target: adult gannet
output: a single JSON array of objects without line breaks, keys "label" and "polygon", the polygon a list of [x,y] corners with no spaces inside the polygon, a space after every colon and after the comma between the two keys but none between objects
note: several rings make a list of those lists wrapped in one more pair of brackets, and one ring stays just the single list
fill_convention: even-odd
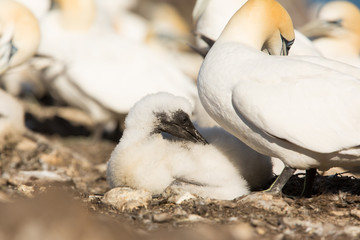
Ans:
[{"label": "adult gannet", "polygon": [[[36,52],[40,38],[38,22],[31,12],[24,6],[16,2],[8,0],[0,0],[0,75],[10,68],[18,65],[26,61]],[[25,131],[24,120],[24,110],[19,102],[0,88],[0,149],[3,145],[4,137],[14,133],[20,133]]]},{"label": "adult gannet", "polygon": [[[273,56],[274,55],[286,55],[294,39],[294,33],[291,18],[283,7],[277,2],[273,0],[249,0],[231,19],[219,38],[208,53],[200,70],[198,81],[198,89],[200,98],[209,115],[213,118],[223,127],[251,147],[262,154],[278,158],[291,168],[304,169],[316,168],[325,169],[335,166],[355,166],[360,164],[360,126],[358,120],[360,116],[360,81],[356,78],[322,66],[308,62],[302,61],[295,57]],[[279,191],[294,171],[289,168],[280,175],[272,190]],[[260,51],[265,47],[272,55],[265,54]]]},{"label": "adult gannet", "polygon": [[[229,20],[240,7],[248,1],[246,0],[197,0],[195,6],[193,10],[193,20],[195,24],[195,31],[197,34],[201,34],[211,39],[216,40],[219,36]],[[319,56],[320,54],[318,50],[313,46],[312,42],[299,31],[295,30],[295,36],[296,40],[294,43],[290,52],[290,55],[312,55]],[[197,41],[197,45],[202,48],[207,47],[202,40],[198,36]]]},{"label": "adult gannet", "polygon": [[[100,125],[112,120],[114,116],[127,113],[132,105],[146,94],[161,91],[166,91],[186,97],[192,100],[197,96],[196,86],[191,79],[186,76],[178,69],[147,46],[120,36],[112,31],[93,26],[96,9],[93,0],[81,1],[86,7],[81,8],[75,1],[59,0],[62,8],[49,14],[49,19],[45,19],[42,23],[43,37],[39,53],[52,56],[60,61],[48,63],[49,68],[44,76],[47,81],[50,91],[67,103],[89,112],[96,122]],[[68,27],[70,22],[75,22],[74,26]],[[83,9],[91,9],[88,13]]]},{"label": "adult gannet", "polygon": [[[175,181],[180,182],[185,190],[203,197],[222,199],[231,199],[249,193],[249,186],[255,188],[267,183],[272,177],[272,166],[269,158],[259,154],[225,131],[219,128],[207,129],[202,132],[208,137],[206,141],[193,125],[189,117],[192,111],[192,106],[185,98],[166,93],[149,94],[133,106],[125,121],[126,126],[121,140],[114,150],[107,165],[107,179],[111,187],[126,186],[148,190],[154,194],[160,194]],[[160,134],[167,133],[179,138],[177,140],[165,138]]]},{"label": "adult gannet", "polygon": [[0,33],[2,33],[0,44],[0,74],[7,70],[9,68],[14,67],[22,63],[32,56],[37,50],[40,40],[40,29],[37,20],[29,10],[21,4],[10,0],[0,0]]},{"label": "adult gannet", "polygon": [[320,10],[317,16],[317,19],[309,23],[300,30],[312,40],[317,49],[326,57],[347,63],[360,68],[360,10],[353,3],[346,1],[333,1],[324,5]]},{"label": "adult gannet", "polygon": [[32,11],[32,12],[39,21],[43,18],[50,9],[51,5],[51,0],[30,0],[32,1],[26,0],[14,0],[22,4]]}]

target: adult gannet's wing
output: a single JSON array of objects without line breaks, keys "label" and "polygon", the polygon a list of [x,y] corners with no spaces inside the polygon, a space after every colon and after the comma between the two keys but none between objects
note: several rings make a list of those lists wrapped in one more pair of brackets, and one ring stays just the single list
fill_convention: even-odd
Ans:
[{"label": "adult gannet's wing", "polygon": [[232,96],[233,107],[239,116],[244,117],[262,131],[310,150],[323,153],[333,152],[360,145],[360,80],[320,66],[287,58],[272,58],[273,68],[265,68],[260,75],[254,74],[238,82],[233,89]]}]

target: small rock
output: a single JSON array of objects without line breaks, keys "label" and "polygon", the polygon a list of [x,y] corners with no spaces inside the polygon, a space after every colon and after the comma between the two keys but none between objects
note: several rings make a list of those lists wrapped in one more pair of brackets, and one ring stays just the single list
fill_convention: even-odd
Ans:
[{"label": "small rock", "polygon": [[162,223],[167,222],[171,220],[172,220],[172,216],[170,214],[166,213],[159,213],[161,214],[157,214],[153,215],[153,221],[158,223]]},{"label": "small rock", "polygon": [[344,211],[331,211],[330,213],[335,216],[341,217],[349,215],[349,213]]},{"label": "small rock", "polygon": [[217,201],[217,205],[218,204],[223,207],[230,208],[235,208],[237,207],[237,203],[233,201],[222,200],[218,200],[220,201]]},{"label": "small rock", "polygon": [[187,221],[194,222],[200,222],[211,223],[212,221],[210,219],[204,218],[198,215],[194,214],[190,214],[187,219]]},{"label": "small rock", "polygon": [[95,169],[99,171],[100,173],[104,173],[105,175],[107,168],[107,164],[105,163],[101,163],[103,164],[99,164],[95,166]]},{"label": "small rock", "polygon": [[265,229],[261,227],[257,227],[256,230],[256,231],[259,235],[263,235],[267,232],[266,231]]},{"label": "small rock", "polygon": [[18,191],[22,192],[24,195],[30,198],[34,197],[33,196],[34,191],[34,187],[33,186],[29,186],[21,184],[22,185],[20,185],[17,187]]},{"label": "small rock", "polygon": [[239,218],[237,217],[232,217],[228,218],[228,221],[231,222],[235,222],[239,220]]},{"label": "small rock", "polygon": [[183,202],[191,199],[195,199],[196,197],[190,193],[178,187],[174,186],[170,186],[165,189],[164,194],[163,194],[166,199],[167,197],[167,201],[170,202],[178,204],[184,203]]},{"label": "small rock", "polygon": [[180,207],[178,208],[176,208],[173,214],[176,216],[186,216],[187,214],[187,212]]},{"label": "small rock", "polygon": [[52,151],[50,154],[44,153],[40,155],[40,161],[49,165],[54,166],[64,166],[65,164],[65,159],[59,156],[57,152],[56,151]]},{"label": "small rock", "polygon": [[143,190],[135,190],[130,188],[124,187],[117,187],[119,188],[114,188],[107,192],[102,200],[105,203],[113,206],[119,210],[122,211],[128,210],[132,210],[141,207],[147,207],[152,198],[152,196],[150,192]]},{"label": "small rock", "polygon": [[16,149],[20,151],[29,152],[35,151],[35,150],[37,147],[37,143],[28,139],[24,138],[17,144]]},{"label": "small rock", "polygon": [[350,215],[358,219],[359,221],[360,219],[360,210],[356,209],[352,209],[350,212]]}]

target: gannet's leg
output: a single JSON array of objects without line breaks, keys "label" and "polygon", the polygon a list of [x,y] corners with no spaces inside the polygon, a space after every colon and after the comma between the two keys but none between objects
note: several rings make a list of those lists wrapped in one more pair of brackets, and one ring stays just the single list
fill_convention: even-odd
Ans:
[{"label": "gannet's leg", "polygon": [[280,194],[282,193],[282,189],[296,170],[296,169],[285,165],[285,167],[281,173],[270,187],[266,192],[271,192]]},{"label": "gannet's leg", "polygon": [[303,192],[302,190],[301,196],[308,198],[311,197],[312,193],[312,190],[314,181],[316,174],[317,173],[316,168],[311,168],[308,170],[306,170],[306,175],[304,183]]}]

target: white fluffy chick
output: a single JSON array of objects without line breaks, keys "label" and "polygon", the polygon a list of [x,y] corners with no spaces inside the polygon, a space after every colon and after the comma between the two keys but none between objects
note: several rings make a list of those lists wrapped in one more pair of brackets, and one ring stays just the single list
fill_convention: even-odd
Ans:
[{"label": "white fluffy chick", "polygon": [[[113,152],[107,166],[107,179],[111,187],[126,186],[148,190],[154,194],[159,194],[175,182],[180,182],[184,190],[202,197],[218,199],[232,199],[249,193],[249,186],[258,187],[261,181],[269,180],[272,176],[270,159],[257,153],[226,132],[219,128],[213,130],[207,129],[204,133],[208,138],[210,144],[203,138],[193,125],[189,117],[192,110],[191,104],[184,97],[177,97],[167,92],[148,95],[134,105],[126,118],[124,135]],[[166,133],[175,136],[177,140],[165,138],[161,133]],[[263,180],[258,181],[258,177]]]}]

